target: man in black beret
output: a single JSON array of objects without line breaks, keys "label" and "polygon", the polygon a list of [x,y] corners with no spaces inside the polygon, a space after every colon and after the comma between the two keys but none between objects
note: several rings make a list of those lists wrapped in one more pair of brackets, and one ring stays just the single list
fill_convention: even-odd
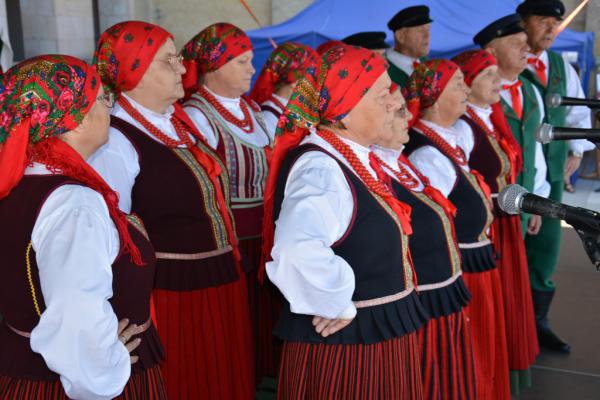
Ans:
[{"label": "man in black beret", "polygon": [[346,37],[341,41],[349,45],[362,47],[376,52],[383,55],[386,49],[390,47],[385,41],[386,37],[386,33],[379,31],[369,31],[365,32],[359,32]]},{"label": "man in black beret", "polygon": [[429,15],[429,8],[426,6],[411,6],[400,11],[390,19],[387,25],[390,30],[394,32],[394,49],[391,48],[386,51],[386,57],[390,64],[388,72],[392,80],[401,87],[405,87],[411,74],[421,58],[426,56],[429,52],[430,48],[430,26],[432,21]]},{"label": "man in black beret", "polygon": [[[517,11],[522,17],[528,43],[531,49],[528,55],[528,66],[523,75],[536,85],[544,97],[548,94],[555,93],[564,96],[581,98],[585,97],[579,78],[574,68],[558,54],[549,50],[557,34],[557,29],[565,13],[565,8],[561,0],[526,0],[518,6]],[[560,220],[542,217],[542,227],[538,235],[526,237],[526,244],[539,342],[542,347],[564,353],[570,352],[570,346],[558,337],[550,328],[547,316],[555,291],[555,285],[551,278],[556,268],[560,251],[562,233]],[[549,198],[558,202],[562,201],[565,177],[569,178],[579,167],[584,152],[595,148],[593,144],[583,140],[553,141],[543,146],[548,169],[548,178],[551,188]],[[569,107],[545,108],[546,122],[554,126],[564,127],[591,128],[591,117],[589,107]]]}]

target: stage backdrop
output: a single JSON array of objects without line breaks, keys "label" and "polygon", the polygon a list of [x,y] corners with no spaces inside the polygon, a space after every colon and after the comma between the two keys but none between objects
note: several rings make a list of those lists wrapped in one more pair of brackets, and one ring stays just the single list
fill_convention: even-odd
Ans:
[{"label": "stage backdrop", "polygon": [[[392,43],[392,34],[387,28],[387,21],[402,8],[413,5],[424,4],[430,6],[433,22],[431,26],[431,57],[451,57],[462,51],[475,47],[471,39],[479,30],[494,20],[508,14],[513,13],[521,0],[405,0],[401,1],[385,0],[316,0],[311,5],[294,17],[283,23],[248,32],[255,47],[255,60],[254,64],[259,72],[273,48],[268,39],[270,36],[277,43],[288,41],[296,41],[316,48],[320,43],[332,39],[340,39],[358,31],[387,31],[387,42]],[[593,47],[595,35],[591,32],[578,32],[565,29],[557,39],[552,49],[560,52],[567,51],[576,51],[579,55],[577,62],[584,78],[584,89],[588,87],[587,83],[594,66]]]}]

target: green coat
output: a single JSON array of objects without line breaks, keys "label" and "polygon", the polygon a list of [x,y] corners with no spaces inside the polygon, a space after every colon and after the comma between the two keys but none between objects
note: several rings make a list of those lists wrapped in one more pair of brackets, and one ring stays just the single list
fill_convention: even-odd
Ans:
[{"label": "green coat", "polygon": [[[535,178],[535,149],[536,145],[535,134],[539,126],[541,115],[535,93],[534,85],[523,77],[518,78],[522,82],[523,102],[523,118],[519,119],[513,109],[503,100],[501,101],[502,107],[508,123],[517,142],[520,144],[523,155],[523,164],[521,173],[517,177],[517,183],[525,188],[529,191],[533,191]],[[529,215],[523,215],[523,227],[527,226]]]},{"label": "green coat", "polygon": [[[562,233],[560,220],[546,217],[542,217],[542,226],[540,232],[536,235],[526,235],[525,240],[530,276],[531,287],[537,291],[552,291],[555,287],[552,277],[559,258]],[[543,146],[544,153],[548,169],[547,178],[551,187],[549,198],[561,203],[564,185],[563,180],[564,166],[568,152],[568,141],[553,141]],[[567,95],[565,65],[561,56],[548,50],[549,65],[548,88],[544,87],[538,79],[537,74],[527,71],[523,73],[524,77],[529,75],[544,97],[549,93],[557,93],[563,96]],[[545,121],[554,126],[564,127],[566,120],[566,107],[549,108],[545,107]]]},{"label": "green coat", "polygon": [[[564,62],[560,55],[552,51],[548,51],[549,63],[548,87],[543,86],[536,74],[529,70],[524,71],[522,75],[524,76],[537,86],[544,99],[548,93],[556,93],[565,96],[567,95],[566,78],[566,74]],[[564,166],[568,152],[568,141],[551,141],[550,143],[543,145],[544,152],[548,169],[548,173],[547,178],[550,183],[563,181]],[[566,107],[559,107],[553,108],[545,107],[545,122],[555,126],[561,127],[565,126],[567,112]],[[559,201],[561,199],[554,199]]]}]

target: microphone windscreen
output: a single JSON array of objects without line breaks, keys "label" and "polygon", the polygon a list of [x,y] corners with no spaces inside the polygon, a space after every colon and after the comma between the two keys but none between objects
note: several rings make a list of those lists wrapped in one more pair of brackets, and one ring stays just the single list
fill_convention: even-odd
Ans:
[{"label": "microphone windscreen", "polygon": [[497,201],[500,209],[509,214],[516,215],[521,213],[521,208],[520,206],[521,200],[524,195],[529,193],[526,189],[519,185],[515,184],[511,184],[504,187],[499,193]]},{"label": "microphone windscreen", "polygon": [[546,144],[552,141],[554,136],[553,127],[552,125],[545,123],[544,123],[537,129],[536,134],[536,141],[537,141],[543,144]]},{"label": "microphone windscreen", "polygon": [[548,93],[545,99],[546,103],[546,105],[550,108],[556,108],[560,106],[561,106],[562,101],[562,97],[560,94],[556,93]]}]

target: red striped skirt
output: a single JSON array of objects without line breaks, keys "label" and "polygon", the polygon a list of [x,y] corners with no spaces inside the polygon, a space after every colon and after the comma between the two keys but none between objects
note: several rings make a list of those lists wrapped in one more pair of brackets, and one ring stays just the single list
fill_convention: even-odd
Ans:
[{"label": "red striped skirt", "polygon": [[526,370],[534,363],[539,352],[528,267],[526,252],[522,232],[520,217],[515,216],[495,218],[492,228],[494,232],[495,248],[499,251],[501,258],[498,263],[498,269],[502,285],[503,293],[509,368],[513,370]]},{"label": "red striped skirt", "polygon": [[277,288],[269,282],[267,277],[262,285],[258,282],[257,273],[262,253],[262,242],[260,238],[240,240],[239,246],[243,256],[247,274],[247,280],[249,304],[254,337],[254,348],[256,356],[256,370],[257,384],[264,377],[275,377],[281,354],[282,342],[273,335],[273,330],[282,308],[282,297]]},{"label": "red striped skirt", "polygon": [[254,362],[251,326],[249,314],[246,281],[243,273],[239,281],[211,288],[186,292],[167,291],[158,289],[154,291],[154,297],[157,320],[157,329],[165,349],[165,360],[161,366],[169,398],[178,400],[193,399],[226,399],[239,400],[252,399],[254,394]]},{"label": "red striped skirt", "polygon": [[419,346],[421,353],[421,364],[423,375],[424,398],[430,400],[460,400],[475,399],[475,375],[470,322],[463,311],[430,320],[418,331]]},{"label": "red striped skirt", "polygon": [[[59,380],[53,381],[38,381],[22,379],[18,379],[6,376],[0,376],[0,399],[5,400],[66,400],[68,399]],[[160,367],[157,365],[142,372],[132,374],[121,395],[115,398],[117,400],[162,400],[167,399],[167,396],[160,370]]]},{"label": "red striped skirt", "polygon": [[416,333],[412,333],[402,337],[375,344],[365,345],[360,344],[342,345],[334,345],[284,342],[278,384],[278,399],[286,400],[299,399],[374,399],[423,400],[423,390],[420,369],[420,358]]},{"label": "red striped skirt", "polygon": [[510,399],[507,349],[505,331],[503,296],[498,270],[496,268],[484,272],[474,273],[463,273],[463,278],[472,296],[471,303],[464,309],[471,323],[476,381],[476,391],[478,400],[496,399],[501,400]]}]

